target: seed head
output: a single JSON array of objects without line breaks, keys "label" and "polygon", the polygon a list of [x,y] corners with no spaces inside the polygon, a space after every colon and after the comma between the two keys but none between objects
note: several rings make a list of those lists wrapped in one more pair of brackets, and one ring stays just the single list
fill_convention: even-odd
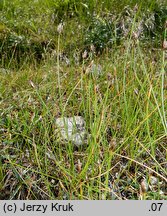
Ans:
[{"label": "seed head", "polygon": [[63,23],[60,23],[57,28],[57,31],[60,35],[62,33],[63,29]]},{"label": "seed head", "polygon": [[166,30],[167,28],[167,19],[165,22],[164,28],[165,27]]},{"label": "seed head", "polygon": [[164,39],[162,46],[163,49],[166,50],[167,50],[167,41],[165,40]]},{"label": "seed head", "polygon": [[82,55],[82,58],[85,59],[87,58],[88,54],[87,50],[85,50]]},{"label": "seed head", "polygon": [[148,191],[148,184],[146,180],[147,179],[142,179],[140,185],[141,193],[144,194]]}]

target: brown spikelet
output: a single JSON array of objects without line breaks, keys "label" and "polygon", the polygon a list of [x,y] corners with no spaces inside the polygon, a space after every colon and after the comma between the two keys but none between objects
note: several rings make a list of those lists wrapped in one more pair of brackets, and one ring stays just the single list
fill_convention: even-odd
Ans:
[{"label": "brown spikelet", "polygon": [[78,158],[78,162],[76,166],[78,173],[80,173],[82,169],[82,164]]},{"label": "brown spikelet", "polygon": [[164,39],[162,46],[163,50],[167,50],[167,41],[165,40]]}]

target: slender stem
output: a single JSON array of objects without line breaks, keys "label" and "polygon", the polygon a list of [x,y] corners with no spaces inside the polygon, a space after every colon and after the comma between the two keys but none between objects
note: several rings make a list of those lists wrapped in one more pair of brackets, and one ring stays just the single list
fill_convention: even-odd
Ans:
[{"label": "slender stem", "polygon": [[60,43],[60,33],[58,36],[58,45],[57,58],[57,67],[58,81],[58,85],[59,93],[59,97],[61,97],[60,83],[60,64],[59,59],[60,45],[59,47]]}]

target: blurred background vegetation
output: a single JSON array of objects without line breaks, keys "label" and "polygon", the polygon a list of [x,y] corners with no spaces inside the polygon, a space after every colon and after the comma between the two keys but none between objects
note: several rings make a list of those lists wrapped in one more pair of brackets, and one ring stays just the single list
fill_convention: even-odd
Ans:
[{"label": "blurred background vegetation", "polygon": [[58,36],[57,27],[61,22],[64,27],[60,46],[61,52],[66,54],[69,58],[73,56],[77,53],[80,56],[85,49],[90,50],[90,46],[93,45],[96,53],[101,53],[110,48],[120,45],[126,39],[133,36],[136,27],[138,32],[135,32],[139,38],[150,46],[159,47],[164,37],[164,24],[167,18],[167,10],[166,1],[150,0],[145,1],[129,0],[120,1],[112,0],[90,0],[92,1],[84,0],[39,0],[16,0],[12,1],[2,0],[0,2],[0,63],[2,68],[19,67],[21,65],[29,63],[38,63],[57,48],[57,42]]}]

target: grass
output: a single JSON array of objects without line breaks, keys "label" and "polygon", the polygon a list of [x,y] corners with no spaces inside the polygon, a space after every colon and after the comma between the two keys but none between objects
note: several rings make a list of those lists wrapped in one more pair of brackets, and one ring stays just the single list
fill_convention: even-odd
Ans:
[{"label": "grass", "polygon": [[[156,45],[146,38],[142,40],[136,39],[132,36],[137,24],[138,15],[132,18],[132,25],[128,37],[123,37],[119,43],[112,44],[112,48],[102,50],[102,53],[95,53],[90,51],[87,44],[84,44],[84,32],[90,28],[91,22],[81,14],[80,7],[76,9],[69,9],[80,15],[81,20],[78,24],[77,17],[69,18],[67,13],[63,16],[65,25],[62,33],[58,35],[57,30],[58,23],[50,25],[50,18],[55,8],[54,1],[44,1],[46,5],[40,9],[46,15],[43,22],[40,12],[37,12],[39,8],[38,2],[31,4],[35,11],[32,15],[31,10],[25,5],[23,21],[19,19],[14,22],[15,10],[19,15],[19,9],[23,2],[14,0],[11,8],[5,0],[3,7],[8,8],[6,13],[2,7],[4,17],[3,26],[10,31],[1,34],[1,53],[2,59],[0,73],[0,137],[0,183],[1,199],[108,199],[167,199],[167,173],[166,169],[167,151],[167,131],[166,110],[167,106],[166,69],[166,51],[156,47],[160,42],[160,38],[155,38]],[[56,134],[55,118],[62,116],[68,117],[81,115],[86,120],[86,129],[91,136],[87,145],[76,147],[70,142],[66,143]],[[30,41],[32,47],[22,50],[28,45],[14,46],[14,51],[9,50],[9,34],[13,36],[13,32],[23,36]],[[101,74],[91,73],[90,68],[93,63],[102,67]],[[117,9],[121,15],[122,9],[128,4],[132,9],[136,2],[131,5],[127,0],[122,7]],[[36,55],[36,48],[41,49],[43,57],[39,61]],[[71,63],[67,64],[59,56],[63,53]],[[84,50],[88,51],[88,58],[80,58]],[[108,12],[111,6],[106,0],[104,6]],[[100,2],[96,14],[102,15]],[[161,37],[166,38],[166,30],[162,29]],[[148,2],[150,10],[154,10],[154,4]],[[40,44],[47,41],[44,51]],[[58,3],[55,10],[62,12]],[[75,61],[74,54],[79,57],[79,60]],[[103,42],[102,36],[96,43]],[[35,24],[27,21],[35,19]],[[77,25],[81,25],[78,33]],[[38,32],[37,27],[41,28],[41,32]],[[147,7],[143,5],[143,10]],[[157,180],[153,183],[153,178]]]}]

